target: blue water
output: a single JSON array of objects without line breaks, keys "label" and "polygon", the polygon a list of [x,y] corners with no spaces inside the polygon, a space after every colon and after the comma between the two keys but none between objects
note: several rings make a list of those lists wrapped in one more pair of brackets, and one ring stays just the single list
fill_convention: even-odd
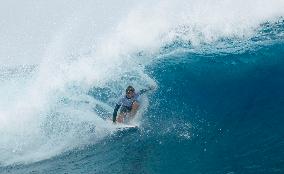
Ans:
[{"label": "blue water", "polygon": [[[0,174],[13,173],[17,174],[30,173],[132,173],[142,174],[155,173],[213,173],[237,174],[242,173],[284,173],[284,54],[284,22],[281,18],[276,22],[262,23],[257,31],[250,37],[242,39],[232,37],[219,39],[211,43],[203,43],[198,47],[192,46],[192,43],[177,39],[162,46],[159,53],[150,55],[151,62],[141,66],[141,64],[116,76],[115,73],[123,70],[114,71],[110,70],[110,78],[105,74],[106,82],[100,79],[94,84],[87,84],[75,76],[72,80],[67,81],[63,86],[58,85],[50,86],[46,83],[49,96],[44,108],[32,114],[23,109],[24,115],[30,115],[21,119],[25,122],[18,127],[21,133],[14,129],[7,118],[6,127],[0,130],[4,138],[0,142],[0,148],[3,155],[0,159]],[[140,114],[139,129],[131,129],[124,131],[116,131],[102,119],[109,115],[117,97],[129,83],[141,88],[153,84],[157,86],[156,90],[147,94],[145,100],[145,107]],[[5,97],[15,100],[22,92],[14,88],[20,85],[24,86],[33,80],[37,81],[36,75],[42,67],[38,66],[28,66],[9,69],[1,69],[0,82],[10,90]],[[136,53],[136,59],[148,60],[149,56],[142,52]],[[40,93],[36,93],[31,100],[42,99]],[[23,90],[30,89],[28,84]],[[36,102],[32,106],[39,108]],[[7,102],[7,106],[13,105]],[[17,96],[13,97],[16,92]]]}]

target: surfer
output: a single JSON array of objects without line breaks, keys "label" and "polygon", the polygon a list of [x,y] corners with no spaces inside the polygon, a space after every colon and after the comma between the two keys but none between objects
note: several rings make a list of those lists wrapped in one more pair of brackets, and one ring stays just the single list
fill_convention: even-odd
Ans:
[{"label": "surfer", "polygon": [[[152,86],[147,89],[143,89],[136,93],[134,88],[132,86],[128,86],[126,90],[126,94],[119,98],[118,102],[116,104],[113,114],[113,120],[114,124],[116,122],[122,123],[127,115],[131,118],[133,118],[139,108],[139,102],[138,97],[142,94],[150,90],[154,90],[154,86]],[[121,107],[119,114],[117,118],[117,113],[120,107]]]}]

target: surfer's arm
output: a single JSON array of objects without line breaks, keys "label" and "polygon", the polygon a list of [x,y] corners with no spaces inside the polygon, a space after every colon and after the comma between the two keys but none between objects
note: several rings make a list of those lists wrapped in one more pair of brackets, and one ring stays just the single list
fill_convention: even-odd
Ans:
[{"label": "surfer's arm", "polygon": [[152,87],[148,87],[147,89],[142,89],[139,91],[139,95],[144,94],[144,93],[154,89],[156,88],[154,86],[150,86]]},{"label": "surfer's arm", "polygon": [[116,122],[117,113],[121,105],[117,104],[116,104],[113,114],[113,122]]}]

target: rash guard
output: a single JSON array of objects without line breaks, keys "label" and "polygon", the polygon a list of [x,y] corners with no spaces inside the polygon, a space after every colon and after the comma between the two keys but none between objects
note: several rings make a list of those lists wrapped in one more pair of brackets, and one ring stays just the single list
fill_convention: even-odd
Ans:
[{"label": "rash guard", "polygon": [[135,102],[140,102],[139,100],[139,96],[144,93],[150,90],[150,88],[148,89],[143,89],[136,93],[134,93],[134,96],[130,98],[129,99],[126,95],[122,95],[118,100],[115,107],[113,114],[113,122],[115,122],[116,121],[117,113],[120,107],[121,107],[120,113],[121,112],[122,114],[122,112],[126,113],[124,112],[130,112],[132,108],[132,104]]}]

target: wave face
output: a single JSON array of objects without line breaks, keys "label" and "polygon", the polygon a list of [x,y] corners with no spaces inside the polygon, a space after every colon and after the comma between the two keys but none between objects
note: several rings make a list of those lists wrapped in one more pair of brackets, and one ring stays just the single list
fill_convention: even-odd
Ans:
[{"label": "wave face", "polygon": [[[9,13],[3,9],[1,15],[8,20],[2,21],[7,30],[0,29],[0,34],[5,38],[1,42],[10,43],[1,49],[0,86],[0,173],[186,173],[284,173],[284,129],[282,125],[284,112],[284,19],[284,3],[280,1],[226,1],[214,2],[203,0],[199,1],[147,1],[137,4],[129,1],[119,5],[115,2],[86,1],[83,5],[76,2],[29,2],[37,7],[34,12],[47,20],[39,21],[28,13],[30,6],[23,6],[16,15],[21,16],[15,23],[22,26],[16,33],[13,22],[9,23]],[[157,89],[143,97],[143,105],[135,121],[140,126],[140,130],[117,131],[113,125],[105,120],[111,114],[117,98],[121,95],[127,85],[132,85],[139,89],[154,85]],[[14,5],[8,2],[3,5],[8,9]],[[66,6],[66,11],[55,12]],[[33,25],[33,32],[26,28]]]}]

